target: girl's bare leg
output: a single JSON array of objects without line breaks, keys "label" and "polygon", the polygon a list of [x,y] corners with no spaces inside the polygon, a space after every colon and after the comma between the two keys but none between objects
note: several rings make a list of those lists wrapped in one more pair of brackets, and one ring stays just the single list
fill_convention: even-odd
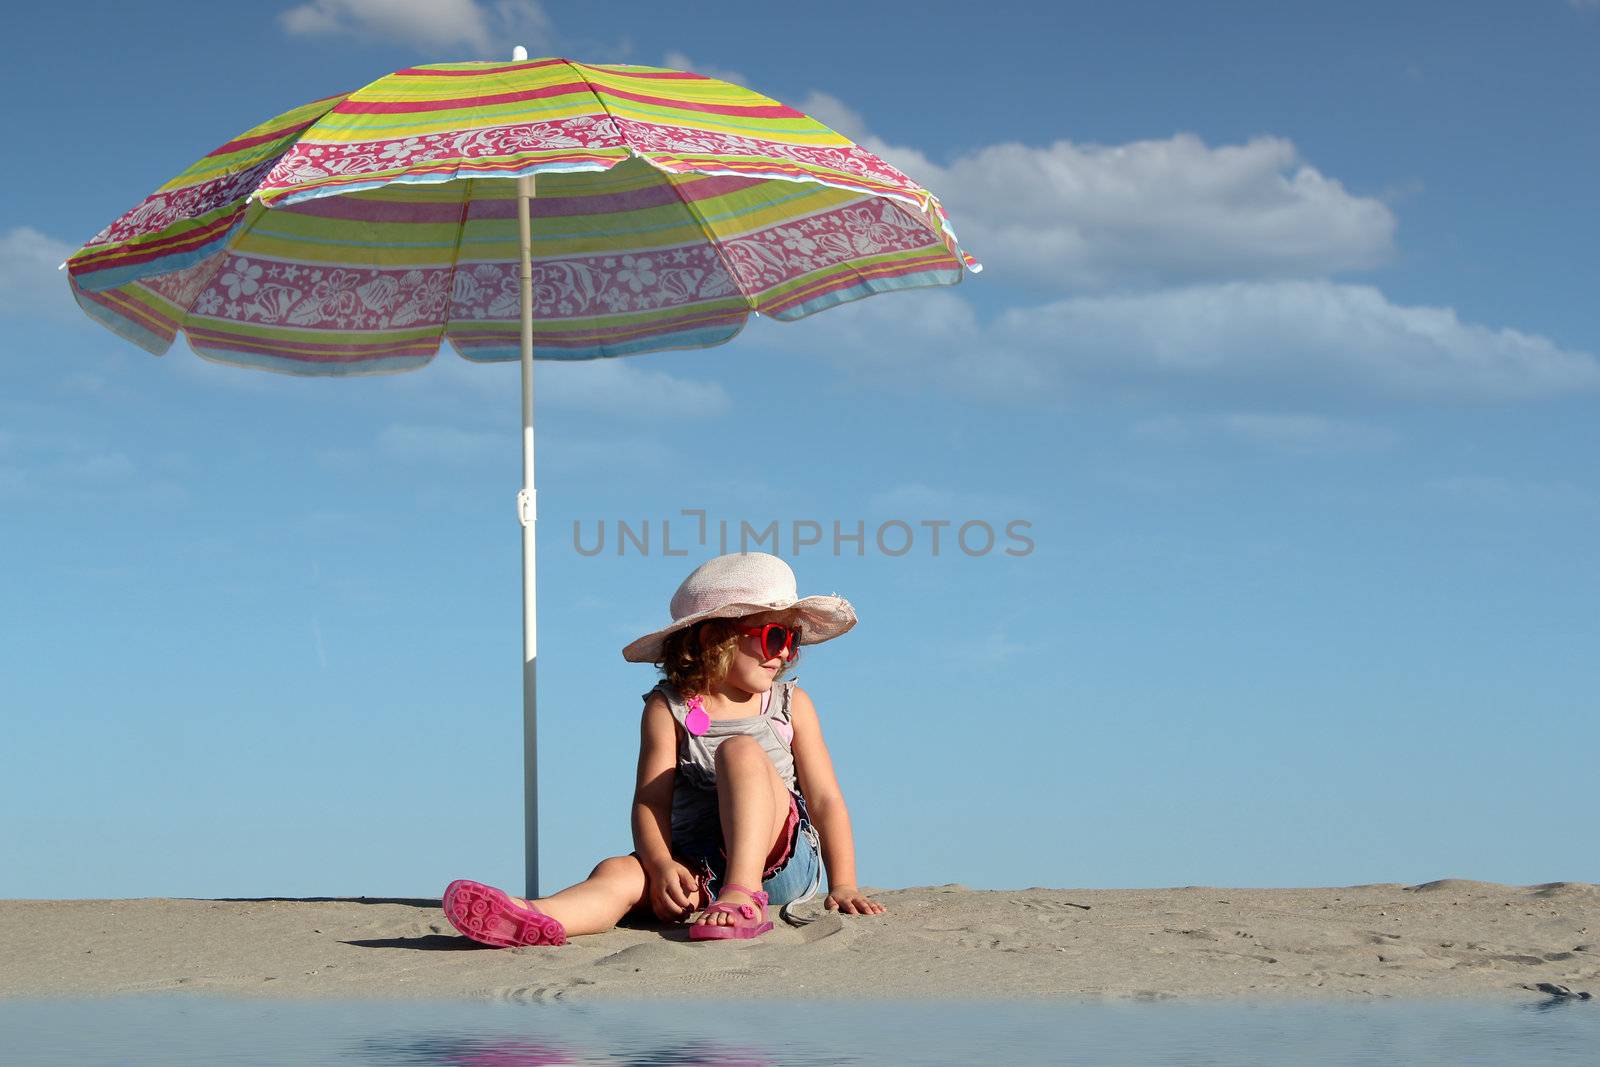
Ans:
[{"label": "girl's bare leg", "polygon": [[612,929],[621,918],[645,899],[646,874],[636,856],[611,856],[600,862],[586,880],[547,897],[525,902],[518,898],[512,898],[520,903],[531,903],[542,912],[558,920],[569,936],[601,932]]},{"label": "girl's bare leg", "polygon": [[[766,859],[774,847],[788,817],[789,793],[768,755],[755,738],[741,735],[728,738],[716,748],[717,780],[720,814],[728,861],[719,900],[737,904],[751,902],[749,894],[726,888],[731,882],[759,889]],[[734,919],[722,911],[695,917],[711,925],[731,925]]]}]

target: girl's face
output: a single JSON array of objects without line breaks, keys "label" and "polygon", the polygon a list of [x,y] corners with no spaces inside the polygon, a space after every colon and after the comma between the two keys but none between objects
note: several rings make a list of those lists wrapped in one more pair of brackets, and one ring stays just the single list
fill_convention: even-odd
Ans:
[{"label": "girl's face", "polygon": [[737,635],[734,655],[726,680],[728,684],[751,693],[762,693],[771,689],[778,672],[786,662],[786,653],[769,657],[764,655],[759,636],[740,633],[744,629],[770,621],[781,621],[780,617],[755,615],[733,621],[729,626],[729,632]]}]

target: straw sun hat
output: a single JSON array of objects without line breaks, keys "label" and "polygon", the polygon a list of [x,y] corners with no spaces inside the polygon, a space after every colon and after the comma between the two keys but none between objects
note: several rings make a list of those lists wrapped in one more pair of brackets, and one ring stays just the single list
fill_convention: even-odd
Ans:
[{"label": "straw sun hat", "polygon": [[660,661],[665,637],[707,619],[734,618],[760,613],[780,613],[776,620],[801,627],[801,644],[817,644],[847,632],[858,621],[850,602],[835,595],[815,595],[798,599],[795,574],[783,559],[766,553],[752,552],[725,555],[713,558],[694,570],[682,583],[670,601],[671,624],[635,640],[622,650],[626,661],[652,663]]}]

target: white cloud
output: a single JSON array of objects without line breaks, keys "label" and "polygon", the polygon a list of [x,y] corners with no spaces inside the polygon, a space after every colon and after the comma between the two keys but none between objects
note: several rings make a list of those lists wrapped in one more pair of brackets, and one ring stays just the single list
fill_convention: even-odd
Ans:
[{"label": "white cloud", "polygon": [[1058,398],[1060,379],[1057,369],[1028,353],[999,344],[967,301],[945,289],[922,289],[859,300],[795,322],[778,322],[763,316],[745,330],[753,345],[805,359],[821,358],[840,367],[852,381],[872,384],[897,391],[926,387],[942,388],[982,403],[1025,406]]},{"label": "white cloud", "polygon": [[[1259,136],[1242,145],[1208,146],[1191,133],[1180,133],[1170,138],[1107,146],[1057,141],[1043,148],[1014,143],[991,145],[942,167],[914,149],[891,145],[869,134],[855,139],[933,191],[945,206],[964,247],[1010,284],[1052,289],[1158,285],[1229,278],[1317,277],[1379,265],[1393,255],[1396,218],[1378,199],[1352,195],[1338,182],[1303,161],[1290,140]],[[838,104],[832,119],[861,130],[860,118]]]},{"label": "white cloud", "polygon": [[462,44],[481,56],[508,59],[514,45],[525,45],[536,57],[553,39],[551,22],[538,0],[499,0],[487,3],[476,0],[309,0],[282,13],[279,24],[290,34],[300,36],[325,36],[338,35],[390,40],[422,47],[441,48]]},{"label": "white cloud", "polygon": [[[1394,305],[1372,286],[1334,283],[1327,275],[1377,265],[1394,253],[1395,216],[1382,201],[1353,195],[1301,159],[1291,141],[1269,136],[1212,148],[1190,133],[1108,147],[1059,141],[1041,148],[1014,143],[987,146],[945,165],[873,136],[862,116],[828,93],[812,92],[802,109],[887,159],[941,196],[966,247],[993,269],[984,279],[1083,295],[1008,310],[986,323],[955,290],[924,290],[829,310],[793,334],[763,323],[762,340],[783,350],[821,353],[855,377],[888,385],[931,384],[998,406],[1061,402],[1075,384],[1160,382],[1165,386],[1250,388],[1291,395],[1325,391],[1416,399],[1506,400],[1591,390],[1600,385],[1600,365],[1590,353],[1568,350],[1542,336],[1462,322],[1453,308]],[[1216,429],[1238,439],[1302,448],[1379,447],[1382,434],[1297,418],[1242,416]]]},{"label": "white cloud", "polygon": [[1562,348],[1545,337],[1463,322],[1451,308],[1395,305],[1372,287],[1320,281],[1275,281],[1194,286],[1148,293],[1084,296],[1008,310],[984,323],[969,303],[950,290],[923,290],[855,302],[797,323],[762,322],[755,335],[768,349],[827,358],[856,380],[890,388],[936,386],[992,406],[1028,406],[1062,403],[1074,387],[1085,385],[1160,385],[1163,389],[1260,393],[1318,401],[1362,396],[1406,400],[1508,401],[1600,389],[1600,366],[1591,354]]},{"label": "white cloud", "polygon": [[0,234],[0,314],[33,314],[46,313],[63,317],[82,317],[71,294],[66,272],[57,269],[76,248],[24,225]]},{"label": "white cloud", "polygon": [[1542,336],[1462,322],[1452,308],[1392,305],[1375,287],[1318,281],[1279,281],[1196,286],[1146,294],[1075,297],[1045,305],[1006,311],[988,334],[1000,347],[1028,353],[1034,365],[1048,361],[1075,377],[1134,377],[1155,375],[1172,380],[1232,379],[1290,388],[1347,390],[1394,397],[1508,400],[1592,390],[1600,386],[1600,364],[1588,353],[1565,350]]},{"label": "white cloud", "polygon": [[1058,140],[1042,147],[1009,142],[988,146],[941,166],[921,151],[876,137],[861,114],[833,95],[813,90],[798,107],[896,166],[940,197],[964,246],[1010,284],[1041,289],[1143,287],[1217,279],[1318,277],[1380,265],[1394,254],[1395,215],[1380,199],[1355,195],[1302,159],[1290,140],[1262,135],[1239,145],[1209,146],[1192,133],[1109,146]]},{"label": "white cloud", "polygon": [[[858,143],[872,136],[862,115],[833,95],[821,91],[813,90],[797,105],[797,109],[814,118],[838,133]],[[943,193],[935,188],[934,193],[940,196],[943,204]]]}]

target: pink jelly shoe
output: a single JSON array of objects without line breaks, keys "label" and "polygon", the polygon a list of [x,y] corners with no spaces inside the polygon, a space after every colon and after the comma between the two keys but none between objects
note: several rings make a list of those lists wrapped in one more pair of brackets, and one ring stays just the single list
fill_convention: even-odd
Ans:
[{"label": "pink jelly shoe", "polygon": [[491,886],[469,880],[456,880],[448,885],[441,900],[444,913],[455,928],[468,938],[481,943],[501,947],[533,945],[562,945],[567,941],[562,923],[529,905],[518,905],[504,892]]},{"label": "pink jelly shoe", "polygon": [[[722,889],[743,891],[753,898],[753,903],[736,904],[731,902],[717,902],[704,909],[704,914],[708,915],[714,912],[723,912],[734,916],[733,925],[722,925],[699,923],[692,924],[688,933],[691,940],[732,939],[751,939],[772,930],[775,926],[767,917],[768,894],[763,891],[753,891],[744,886],[727,882]],[[760,909],[760,921],[757,920],[757,905]]]}]

